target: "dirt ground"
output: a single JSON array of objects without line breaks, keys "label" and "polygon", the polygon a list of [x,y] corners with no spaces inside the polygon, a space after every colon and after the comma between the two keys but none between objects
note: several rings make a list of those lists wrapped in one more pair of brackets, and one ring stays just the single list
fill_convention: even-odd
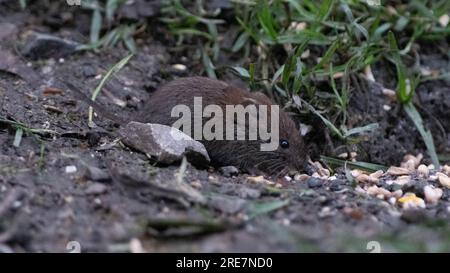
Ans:
[{"label": "dirt ground", "polygon": [[[99,129],[89,129],[87,122],[88,107],[67,91],[55,92],[49,87],[58,87],[58,79],[70,80],[83,87],[84,94],[90,94],[108,68],[127,54],[125,50],[117,48],[93,52],[79,52],[62,57],[33,60],[19,53],[29,32],[36,31],[84,42],[89,24],[82,15],[75,22],[59,25],[48,11],[33,9],[24,11],[0,1],[0,118],[24,123],[31,128],[48,129],[58,133],[33,134],[25,133],[18,148],[13,145],[16,129],[3,121],[0,126],[0,252],[66,252],[72,249],[67,242],[78,241],[82,252],[126,252],[143,250],[150,252],[288,252],[370,252],[370,241],[379,241],[382,251],[449,251],[450,190],[445,187],[438,203],[419,210],[406,210],[385,200],[359,192],[341,169],[336,171],[335,179],[299,181],[253,179],[246,174],[226,178],[214,169],[200,170],[188,165],[183,180],[201,193],[208,200],[203,204],[188,201],[182,193],[154,187],[177,178],[180,166],[156,166],[144,156],[117,143],[116,126],[105,118],[94,117]],[[143,38],[138,39],[139,52],[122,71],[108,83],[98,102],[124,117],[138,112],[151,90],[173,78],[201,73],[200,63],[190,62],[189,49],[181,49],[164,34],[164,29],[156,24],[155,28]],[[381,128],[362,144],[364,161],[388,165],[399,165],[405,154],[427,154],[418,132],[397,104],[387,99],[379,85],[371,84],[352,94],[350,118],[355,126],[377,121]],[[448,154],[450,150],[450,83],[443,81],[431,81],[418,87],[416,99],[426,124],[430,126],[439,154]],[[423,64],[431,69],[448,69],[450,62],[445,52],[449,52],[449,43],[443,42],[432,46],[424,44],[418,48]],[[380,65],[373,68],[375,76],[384,87],[395,88],[395,72]],[[439,183],[411,174],[411,182],[401,187],[403,191],[413,192],[423,197],[423,185]],[[312,146],[319,147],[326,146],[323,128],[315,128]],[[391,178],[385,175],[377,184],[381,187],[395,187],[386,183]],[[127,102],[125,108],[113,104],[111,97]],[[175,70],[173,64],[187,64],[186,71]],[[388,112],[379,105],[390,105]],[[316,160],[320,154],[311,154]],[[424,163],[430,163],[425,155]]]}]

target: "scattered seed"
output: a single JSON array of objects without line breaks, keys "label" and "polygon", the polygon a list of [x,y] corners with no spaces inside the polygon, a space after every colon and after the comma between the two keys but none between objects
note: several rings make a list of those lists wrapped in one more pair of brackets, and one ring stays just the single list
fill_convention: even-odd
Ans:
[{"label": "scattered seed", "polygon": [[358,169],[355,169],[351,171],[351,175],[356,178],[357,177],[364,173],[363,171]]},{"label": "scattered seed", "polygon": [[294,176],[294,180],[299,181],[306,181],[310,176],[306,174],[297,174]]},{"label": "scattered seed", "polygon": [[446,165],[442,166],[442,172],[446,174],[448,176],[450,176],[450,166]]},{"label": "scattered seed", "polygon": [[217,177],[210,175],[209,177],[208,175],[208,180],[213,183],[217,184],[219,181]]},{"label": "scattered seed", "polygon": [[366,183],[371,182],[371,177],[369,175],[365,174],[361,174],[355,178],[356,180],[357,181],[361,183]]},{"label": "scattered seed", "polygon": [[384,88],[383,87],[382,93],[390,99],[390,100],[395,101],[397,97],[395,96],[397,96],[395,91],[390,89]]},{"label": "scattered seed", "polygon": [[48,111],[57,113],[59,114],[64,112],[60,109],[54,106],[50,105],[43,104],[45,105],[43,105],[44,109],[46,109]]},{"label": "scattered seed", "polygon": [[439,172],[435,174],[437,175],[439,181],[442,186],[446,186],[445,187],[450,189],[450,179],[446,174]]},{"label": "scattered seed", "polygon": [[429,175],[429,170],[427,166],[423,164],[422,164],[418,166],[417,171],[418,175],[423,178],[427,178]]},{"label": "scattered seed", "polygon": [[405,155],[401,164],[400,167],[410,170],[411,172],[415,170],[420,163],[423,158],[423,155],[420,153],[416,156],[409,154]]},{"label": "scattered seed", "polygon": [[184,71],[188,68],[184,65],[182,64],[176,64],[172,65],[173,68],[179,71]]},{"label": "scattered seed", "polygon": [[405,162],[402,162],[401,167],[409,170],[410,171],[414,171],[416,169],[415,162],[413,159],[410,159]]},{"label": "scattered seed", "polygon": [[438,200],[442,197],[443,193],[442,189],[433,187],[434,186],[428,185],[424,187],[424,191],[425,199],[428,203],[435,204],[439,201]]},{"label": "scattered seed", "polygon": [[377,183],[378,181],[378,179],[382,177],[381,176],[384,174],[383,170],[379,170],[375,172],[370,174],[371,175],[369,175],[371,179],[377,179]]},{"label": "scattered seed", "polygon": [[202,185],[200,181],[199,180],[195,180],[190,183],[193,188],[200,189],[202,188]]},{"label": "scattered seed", "polygon": [[399,185],[404,185],[410,182],[411,181],[410,176],[404,175],[406,176],[399,176],[395,181],[394,179],[394,183],[398,184]]},{"label": "scattered seed", "polygon": [[387,171],[387,173],[393,175],[397,176],[404,175],[409,175],[410,173],[410,171],[408,169],[400,167],[391,166]]},{"label": "scattered seed", "polygon": [[410,192],[406,193],[404,193],[406,194],[397,201],[400,203],[402,203],[403,207],[403,209],[412,209],[425,208],[426,206],[424,200],[418,197],[413,193],[408,193]]},{"label": "scattered seed", "polygon": [[247,177],[247,179],[249,182],[258,183],[263,183],[269,185],[274,185],[275,183],[271,181],[264,178],[264,176],[253,176],[255,177],[249,176],[251,177]]},{"label": "scattered seed", "polygon": [[389,191],[383,188],[379,187],[375,185],[370,187],[367,190],[367,194],[368,194],[372,196],[375,196],[382,195],[383,197],[384,198],[382,199],[391,197],[392,193]]}]

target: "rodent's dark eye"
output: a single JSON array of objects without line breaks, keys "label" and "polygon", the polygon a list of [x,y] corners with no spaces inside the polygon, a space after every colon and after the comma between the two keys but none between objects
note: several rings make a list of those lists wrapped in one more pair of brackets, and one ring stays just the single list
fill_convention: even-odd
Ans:
[{"label": "rodent's dark eye", "polygon": [[289,148],[289,142],[287,141],[288,140],[282,139],[280,141],[280,146],[285,149],[288,148]]}]

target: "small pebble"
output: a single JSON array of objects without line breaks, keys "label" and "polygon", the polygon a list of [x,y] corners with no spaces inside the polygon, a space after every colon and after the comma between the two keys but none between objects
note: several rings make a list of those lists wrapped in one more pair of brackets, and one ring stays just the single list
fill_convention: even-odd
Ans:
[{"label": "small pebble", "polygon": [[378,182],[378,179],[384,174],[383,170],[379,170],[375,172],[370,174],[369,176],[373,179],[376,179],[376,182]]},{"label": "small pebble", "polygon": [[450,20],[450,16],[447,14],[443,14],[445,15],[440,16],[438,20],[440,24],[443,28],[447,27],[448,23],[449,25]]},{"label": "small pebble", "polygon": [[73,165],[70,165],[65,167],[65,172],[69,174],[70,173],[75,173],[77,171],[77,167]]},{"label": "small pebble", "polygon": [[110,174],[105,171],[96,167],[92,166],[86,166],[86,175],[90,180],[97,181],[105,181],[110,179]]},{"label": "small pebble", "polygon": [[195,180],[190,183],[193,188],[197,189],[201,189],[202,187],[202,185],[200,181],[199,180]]},{"label": "small pebble", "polygon": [[291,222],[289,219],[285,218],[282,220],[282,224],[285,226],[290,226]]},{"label": "small pebble", "polygon": [[343,188],[342,184],[342,180],[336,180],[334,181],[333,181],[330,187],[330,190],[333,191],[339,191]]},{"label": "small pebble", "polygon": [[219,168],[219,172],[224,176],[226,177],[230,177],[235,176],[239,174],[239,169],[234,166],[224,166]]},{"label": "small pebble", "polygon": [[171,66],[173,67],[173,68],[179,71],[186,71],[187,67],[183,64],[175,64]]},{"label": "small pebble", "polygon": [[100,183],[94,183],[89,186],[88,187],[85,191],[86,194],[93,195],[97,195],[102,194],[106,192],[107,188],[104,184]]},{"label": "small pebble", "polygon": [[407,175],[403,176],[399,176],[395,181],[394,179],[394,183],[395,183],[399,185],[404,185],[410,182],[411,180],[409,176]]},{"label": "small pebble", "polygon": [[322,186],[323,185],[323,181],[321,179],[314,177],[312,177],[308,179],[307,182],[309,188],[317,188]]},{"label": "small pebble", "polygon": [[20,201],[15,201],[12,203],[12,207],[15,209],[20,208],[22,206],[22,202]]}]

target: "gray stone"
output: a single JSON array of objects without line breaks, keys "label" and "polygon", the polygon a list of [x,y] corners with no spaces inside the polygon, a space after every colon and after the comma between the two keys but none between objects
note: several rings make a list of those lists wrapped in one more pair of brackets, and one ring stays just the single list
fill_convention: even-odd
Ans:
[{"label": "gray stone", "polygon": [[0,44],[4,42],[6,40],[15,40],[15,36],[17,35],[18,30],[16,25],[5,22],[1,23],[0,24]]},{"label": "gray stone", "polygon": [[29,35],[25,44],[20,53],[27,58],[34,60],[40,59],[55,58],[59,58],[67,56],[71,54],[76,51],[77,47],[82,44],[69,40],[46,34],[38,33],[33,32]]},{"label": "gray stone", "polygon": [[322,186],[323,185],[323,181],[321,179],[314,177],[310,177],[307,181],[308,187],[311,188],[317,188]]},{"label": "gray stone", "polygon": [[198,167],[205,167],[209,164],[210,160],[209,156],[204,146],[199,142],[194,140],[179,130],[175,128],[164,125],[147,123],[131,122],[120,128],[118,132],[121,137],[122,142],[126,145],[132,148],[144,153],[149,157],[155,158],[159,162],[165,164],[173,164],[181,161],[184,155],[190,163]]},{"label": "gray stone", "polygon": [[105,181],[110,180],[110,174],[105,171],[96,167],[87,165],[89,166],[86,166],[86,177],[91,180],[96,181]]},{"label": "gray stone", "polygon": [[103,184],[99,183],[94,183],[89,186],[88,187],[85,191],[86,194],[93,195],[97,195],[105,193],[107,191],[107,187]]}]

